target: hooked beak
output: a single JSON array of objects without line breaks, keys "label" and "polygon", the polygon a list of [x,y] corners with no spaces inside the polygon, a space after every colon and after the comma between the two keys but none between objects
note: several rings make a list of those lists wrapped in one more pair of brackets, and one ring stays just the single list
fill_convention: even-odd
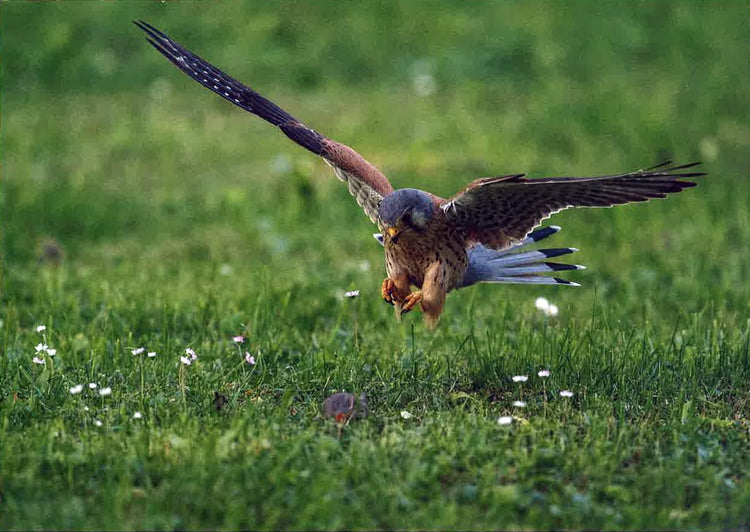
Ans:
[{"label": "hooked beak", "polygon": [[392,241],[394,241],[398,238],[399,230],[395,227],[391,226],[386,229],[386,233],[388,234]]}]

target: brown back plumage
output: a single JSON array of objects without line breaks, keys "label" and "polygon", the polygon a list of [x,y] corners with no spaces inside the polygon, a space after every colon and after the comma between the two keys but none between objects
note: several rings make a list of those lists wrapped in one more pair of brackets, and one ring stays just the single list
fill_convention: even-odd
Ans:
[{"label": "brown back plumage", "polygon": [[477,179],[440,206],[448,218],[457,228],[468,242],[479,242],[494,249],[501,249],[523,240],[529,232],[552,214],[571,207],[607,207],[625,203],[646,201],[653,198],[664,198],[668,194],[678,192],[685,188],[696,186],[694,182],[680,180],[684,178],[703,176],[702,172],[685,172],[700,163],[695,163],[679,166],[670,166],[671,161],[648,169],[625,174],[586,178],[569,178],[527,179],[521,174],[495,178]]}]

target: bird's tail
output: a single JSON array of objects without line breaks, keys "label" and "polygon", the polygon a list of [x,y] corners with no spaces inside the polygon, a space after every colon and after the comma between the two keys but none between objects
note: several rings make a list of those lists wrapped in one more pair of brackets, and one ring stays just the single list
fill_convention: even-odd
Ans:
[{"label": "bird's tail", "polygon": [[[560,231],[560,226],[548,226],[532,232],[520,243],[500,251],[493,250],[482,245],[478,244],[468,250],[469,264],[459,288],[466,287],[481,282],[517,284],[558,284],[572,286],[581,286],[577,283],[544,274],[557,271],[586,269],[580,265],[549,262],[548,259],[576,252],[576,248],[559,248],[532,250],[523,250],[523,248],[540,241]],[[381,234],[375,234],[374,237],[383,245],[383,239]]]},{"label": "bird's tail", "polygon": [[540,241],[558,232],[561,228],[557,226],[548,226],[534,231],[527,236],[521,243],[500,251],[496,251],[481,245],[476,245],[468,251],[469,265],[462,280],[460,287],[465,287],[480,282],[485,282],[519,284],[559,284],[571,286],[581,286],[577,283],[556,277],[543,275],[550,272],[586,269],[581,265],[550,262],[548,259],[576,252],[577,248],[557,248],[532,250],[521,249]]}]

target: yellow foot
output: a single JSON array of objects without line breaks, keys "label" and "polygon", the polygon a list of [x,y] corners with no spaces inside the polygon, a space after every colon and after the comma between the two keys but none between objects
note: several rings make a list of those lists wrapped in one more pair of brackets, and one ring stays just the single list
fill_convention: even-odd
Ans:
[{"label": "yellow foot", "polygon": [[405,293],[398,288],[394,280],[390,278],[385,278],[381,287],[381,294],[384,301],[392,305],[398,306],[399,303],[404,302],[409,293],[408,291]]},{"label": "yellow foot", "polygon": [[416,304],[420,302],[422,298],[422,291],[416,291],[409,294],[405,299],[400,309],[400,314],[405,314],[412,310]]},{"label": "yellow foot", "polygon": [[389,304],[394,305],[397,299],[397,289],[394,282],[391,278],[387,278],[383,280],[381,288],[381,294],[384,301]]}]

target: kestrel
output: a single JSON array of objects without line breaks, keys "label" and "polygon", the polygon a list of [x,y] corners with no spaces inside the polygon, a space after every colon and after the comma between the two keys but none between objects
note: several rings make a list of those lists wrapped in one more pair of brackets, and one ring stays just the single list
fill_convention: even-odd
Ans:
[{"label": "kestrel", "polygon": [[148,35],[148,42],[187,75],[225,99],[276,126],[293,141],[322,158],[348,186],[349,190],[370,220],[378,225],[382,235],[376,235],[384,246],[387,276],[382,285],[382,298],[395,306],[397,316],[421,306],[427,326],[435,326],[442,312],[447,292],[479,282],[549,282],[575,284],[564,280],[532,275],[544,271],[580,268],[576,266],[542,262],[545,258],[575,251],[571,248],[523,253],[507,253],[511,249],[545,237],[559,229],[554,227],[532,232],[542,221],[558,211],[573,207],[607,207],[665,197],[697,184],[683,179],[706,174],[689,170],[700,163],[672,166],[671,162],[625,174],[584,178],[572,177],[528,179],[523,174],[477,179],[449,199],[444,199],[426,191],[409,188],[395,190],[384,174],[350,147],[332,140],[305,125],[270,101],[185,48],[149,24],[138,20],[136,25]]}]

